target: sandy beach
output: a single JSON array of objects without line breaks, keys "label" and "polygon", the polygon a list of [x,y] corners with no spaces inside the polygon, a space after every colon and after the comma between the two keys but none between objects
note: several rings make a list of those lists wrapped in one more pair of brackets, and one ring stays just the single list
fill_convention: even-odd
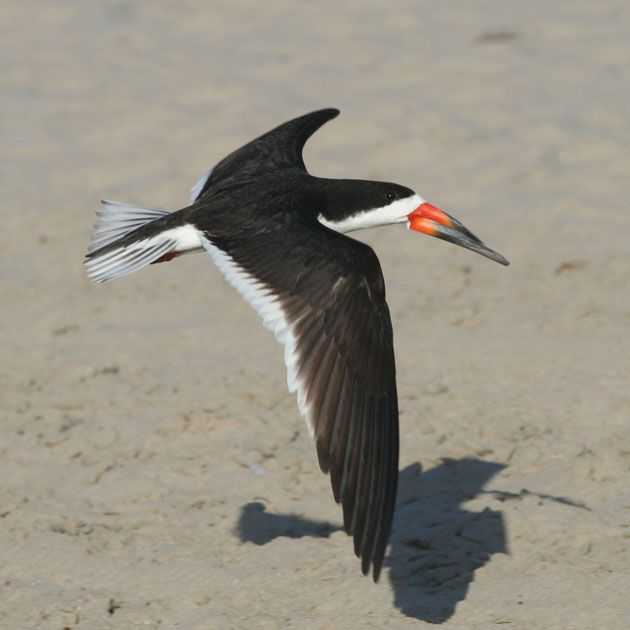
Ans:
[{"label": "sandy beach", "polygon": [[[630,191],[630,6],[621,0],[557,2],[362,2],[172,2],[5,0],[0,35],[0,246],[2,265],[0,304],[0,629],[298,629],[411,628],[545,630],[627,630],[630,626],[630,226],[628,210]],[[305,162],[313,175],[396,180],[458,218],[512,263],[507,269],[473,253],[395,226],[356,234],[381,258],[395,335],[401,436],[399,495],[390,546],[379,584],[363,576],[294,397],[287,392],[282,349],[204,253],[148,268],[115,282],[96,286],[85,277],[82,262],[100,198],[171,210],[187,206],[191,187],[207,168],[248,140],[293,117],[328,105],[342,109],[306,146]]]}]

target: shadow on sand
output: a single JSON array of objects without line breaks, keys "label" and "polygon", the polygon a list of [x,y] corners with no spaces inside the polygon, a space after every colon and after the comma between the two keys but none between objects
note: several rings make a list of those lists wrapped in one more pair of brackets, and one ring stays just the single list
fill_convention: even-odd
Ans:
[{"label": "shadow on sand", "polygon": [[241,542],[251,542],[258,545],[264,545],[278,537],[301,538],[305,536],[327,538],[334,532],[342,530],[343,527],[324,521],[319,521],[303,518],[288,514],[275,514],[267,512],[263,503],[257,502],[252,502],[243,506],[236,526],[235,531]]},{"label": "shadow on sand", "polygon": [[483,566],[493,553],[507,553],[505,529],[501,513],[487,508],[479,512],[462,509],[462,504],[484,491],[483,487],[495,475],[505,468],[504,464],[465,459],[446,459],[438,466],[421,474],[420,464],[412,464],[400,472],[398,498],[389,554],[384,565],[390,568],[389,577],[394,593],[394,605],[407,616],[437,624],[447,621],[454,613],[457,604],[465,598],[475,570]]},{"label": "shadow on sand", "polygon": [[[457,604],[465,598],[475,570],[483,566],[493,553],[507,553],[502,513],[487,508],[480,512],[464,510],[461,505],[484,491],[483,486],[506,465],[470,459],[447,459],[435,468],[421,474],[421,464],[412,464],[400,472],[397,505],[391,540],[390,552],[384,564],[390,568],[389,577],[394,593],[394,605],[407,616],[437,624],[447,621],[453,614]],[[332,532],[342,530],[341,526],[286,514],[268,513],[262,503],[254,502],[243,505],[235,531],[241,541],[263,545],[280,536],[298,538],[306,536],[328,538]]]}]

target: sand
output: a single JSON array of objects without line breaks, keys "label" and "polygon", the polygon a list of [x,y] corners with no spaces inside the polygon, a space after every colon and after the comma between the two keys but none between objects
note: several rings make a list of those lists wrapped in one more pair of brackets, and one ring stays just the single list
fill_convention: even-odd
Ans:
[{"label": "sand", "polygon": [[[629,108],[630,13],[626,1],[510,2],[169,2],[4,0],[0,41],[1,113],[0,172],[2,279],[0,287],[0,628],[106,629],[149,628],[421,628],[440,623],[445,629],[627,629],[630,625],[630,475]],[[401,415],[400,491],[390,548],[379,584],[363,577],[292,395],[287,394],[281,347],[202,254],[144,270],[110,285],[93,285],[83,274],[82,260],[100,197],[174,210],[187,205],[189,189],[204,170],[243,142],[291,117],[325,106],[339,106],[343,115],[325,126],[306,147],[306,162],[315,175],[389,179],[409,186],[462,221],[513,263],[509,268],[398,226],[357,235],[376,249],[383,266],[395,333]]]}]

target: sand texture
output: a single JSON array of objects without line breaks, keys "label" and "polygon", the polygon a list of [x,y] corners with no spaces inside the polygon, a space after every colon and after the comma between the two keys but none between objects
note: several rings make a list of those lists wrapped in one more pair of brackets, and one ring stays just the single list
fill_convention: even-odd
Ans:
[{"label": "sand texture", "polygon": [[[0,629],[299,629],[412,628],[544,630],[627,630],[630,626],[630,214],[630,6],[626,0],[423,2],[158,1],[3,0],[0,30],[0,417]],[[187,206],[189,189],[203,171],[236,147],[289,118],[328,105],[343,111],[308,143],[304,159],[314,175],[397,180],[462,221],[513,264],[505,268],[463,249],[394,226],[357,235],[375,249],[382,263],[395,333],[401,428],[400,486],[391,544],[379,584],[363,577],[293,395],[288,395],[281,348],[205,255],[188,256],[101,286],[87,281],[81,263],[101,197],[172,210]]]}]

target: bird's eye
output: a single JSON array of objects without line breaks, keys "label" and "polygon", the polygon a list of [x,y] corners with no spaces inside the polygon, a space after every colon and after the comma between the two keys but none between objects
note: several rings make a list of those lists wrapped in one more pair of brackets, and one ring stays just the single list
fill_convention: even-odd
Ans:
[{"label": "bird's eye", "polygon": [[392,201],[395,197],[394,193],[390,191],[386,193],[386,198],[388,201]]}]

